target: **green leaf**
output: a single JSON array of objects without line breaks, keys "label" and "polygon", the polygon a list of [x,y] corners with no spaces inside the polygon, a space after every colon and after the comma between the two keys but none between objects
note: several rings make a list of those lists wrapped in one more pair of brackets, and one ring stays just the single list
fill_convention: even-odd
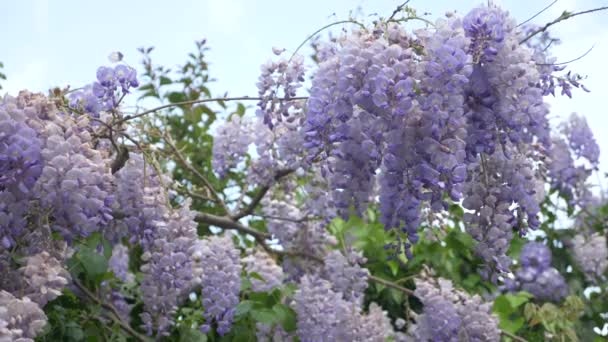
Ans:
[{"label": "green leaf", "polygon": [[516,308],[528,302],[528,300],[534,297],[530,294],[526,292],[520,292],[515,295],[508,294],[504,296],[509,302],[512,308]]},{"label": "green leaf", "polygon": [[179,341],[182,342],[205,342],[208,340],[207,335],[202,333],[202,332],[197,329],[193,329],[185,327],[183,327],[183,328],[179,330]]},{"label": "green leaf", "polygon": [[284,304],[280,303],[273,306],[273,311],[275,312],[277,319],[280,323],[284,330],[288,332],[296,330],[296,313],[289,307]]},{"label": "green leaf", "polygon": [[493,312],[497,313],[500,316],[507,316],[513,312],[513,309],[509,301],[505,296],[506,295],[502,295],[497,297],[494,301],[493,308]]},{"label": "green leaf", "polygon": [[525,321],[523,317],[518,317],[512,320],[503,320],[501,319],[499,326],[502,329],[509,332],[514,333],[515,333],[524,326]]},{"label": "green leaf", "polygon": [[165,76],[160,76],[160,83],[159,83],[161,86],[171,84],[174,82],[169,78]]},{"label": "green leaf", "polygon": [[264,282],[266,281],[259,273],[255,272],[250,272],[249,274],[250,278],[256,279]]},{"label": "green leaf", "polygon": [[98,282],[101,278],[106,272],[108,266],[108,262],[106,258],[98,253],[93,249],[87,247],[83,247],[77,254],[77,258],[81,263],[88,278],[93,281]]},{"label": "green leaf", "polygon": [[251,311],[251,316],[255,321],[266,324],[273,324],[278,322],[278,318],[276,314],[273,310],[264,308],[262,309],[255,309]]},{"label": "green leaf", "polygon": [[186,101],[186,96],[184,93],[178,92],[171,92],[166,96],[168,100],[172,103],[177,103]]},{"label": "green leaf", "polygon": [[395,276],[398,274],[400,266],[398,262],[394,260],[391,260],[387,262],[387,264],[389,267],[393,276]]},{"label": "green leaf", "polygon": [[245,315],[249,313],[253,307],[253,302],[248,300],[244,300],[238,304],[236,308],[235,317],[240,317]]},{"label": "green leaf", "polygon": [[154,85],[152,83],[148,83],[148,84],[143,85],[138,88],[139,91],[143,91],[154,90]]},{"label": "green leaf", "polygon": [[242,117],[245,113],[246,112],[246,108],[241,102],[237,103],[237,107],[236,112],[238,115]]}]

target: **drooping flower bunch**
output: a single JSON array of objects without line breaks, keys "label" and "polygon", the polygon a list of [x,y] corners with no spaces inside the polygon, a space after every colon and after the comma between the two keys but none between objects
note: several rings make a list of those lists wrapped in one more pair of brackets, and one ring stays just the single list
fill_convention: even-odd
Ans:
[{"label": "drooping flower bunch", "polygon": [[439,278],[435,281],[427,278],[416,279],[416,295],[421,301],[423,305],[423,314],[418,317],[416,325],[411,326],[409,333],[417,340],[424,341],[500,341],[500,331],[498,327],[498,318],[492,314],[492,303],[485,302],[477,295],[471,296],[462,291],[454,288],[450,280]]},{"label": "drooping flower bunch", "polygon": [[519,291],[526,291],[535,296],[538,300],[545,301],[553,301],[558,302],[568,295],[568,286],[564,278],[556,268],[550,266],[552,257],[550,249],[545,245],[539,242],[528,242],[522,249],[520,256],[520,261],[521,267],[515,273],[515,279],[507,278],[502,290],[514,292]]},{"label": "drooping flower bunch", "polygon": [[173,317],[179,305],[191,287],[193,263],[192,250],[197,239],[196,224],[194,220],[195,213],[189,209],[189,203],[185,203],[183,207],[169,213],[162,220],[152,223],[156,226],[153,235],[153,240],[142,256],[144,263],[141,270],[144,274],[141,286],[145,307],[145,311],[141,318],[149,335],[156,331],[160,335],[168,335],[170,327],[174,324]]},{"label": "drooping flower bunch", "polygon": [[549,175],[551,179],[552,188],[557,190],[568,199],[570,205],[576,205],[585,206],[589,204],[590,194],[585,184],[588,178],[595,169],[597,169],[599,161],[599,147],[585,118],[574,113],[560,126],[559,134],[556,134],[553,138],[551,160],[549,164]]},{"label": "drooping flower bunch", "polygon": [[202,270],[200,279],[202,302],[204,309],[205,323],[200,327],[203,332],[209,332],[213,323],[217,323],[217,332],[221,335],[228,333],[232,325],[236,307],[239,302],[239,295],[241,283],[240,275],[242,268],[239,258],[239,251],[234,245],[229,234],[222,236],[213,236],[205,240],[199,241],[193,248],[193,256],[197,263],[194,267]]},{"label": "drooping flower bunch", "polygon": [[263,279],[251,278],[251,289],[256,292],[267,292],[274,288],[279,287],[283,284],[284,273],[282,269],[271,256],[264,252],[260,251],[256,251],[241,259],[245,267],[245,269],[248,274],[255,273]]},{"label": "drooping flower bunch", "polygon": [[0,289],[0,339],[4,341],[33,341],[36,336],[42,331],[47,322],[47,317],[38,305],[30,300],[27,296],[21,299],[15,297],[10,293]]},{"label": "drooping flower bunch", "polygon": [[137,79],[137,74],[135,69],[123,64],[117,64],[114,68],[102,66],[97,71],[97,80],[91,84],[86,86],[81,90],[76,91],[70,95],[70,100],[69,104],[72,109],[87,113],[98,119],[101,111],[109,111],[117,108],[122,97],[129,93],[130,89],[138,87],[139,83]]},{"label": "drooping flower bunch", "polygon": [[360,303],[363,299],[364,293],[368,285],[368,281],[369,271],[359,265],[367,261],[358,253],[352,251],[346,256],[335,250],[330,252],[325,256],[324,263],[323,277],[329,280],[332,284],[332,288],[335,292],[342,293],[345,300],[356,303]]},{"label": "drooping flower bunch", "polygon": [[580,268],[581,268],[588,280],[597,282],[605,278],[605,273],[608,268],[608,246],[606,236],[598,232],[591,234],[579,234],[572,240],[572,250],[574,257]]},{"label": "drooping flower bunch", "polygon": [[254,145],[257,156],[250,161],[247,170],[247,177],[250,184],[267,185],[274,183],[277,172],[297,169],[304,153],[303,146],[303,139],[301,127],[304,119],[302,101],[295,99],[297,91],[302,85],[305,70],[302,56],[296,55],[290,59],[281,59],[277,62],[269,61],[261,67],[262,72],[257,85],[261,100],[258,105],[257,118],[251,120],[234,116],[224,124],[218,127],[218,138],[213,150],[213,168],[221,177],[225,176],[226,172],[245,160],[245,156],[250,145]]},{"label": "drooping flower bunch", "polygon": [[392,327],[385,312],[380,308],[372,304],[368,313],[363,313],[359,304],[345,300],[340,292],[335,292],[332,288],[332,282],[314,275],[305,275],[301,280],[293,300],[293,307],[298,316],[297,328],[296,333],[301,341],[382,341],[395,335]]},{"label": "drooping flower bunch", "polygon": [[[452,14],[431,28],[419,30],[412,36],[396,24],[378,25],[372,30],[358,29],[322,46],[317,54],[319,65],[314,76],[305,114],[306,120],[303,130],[309,161],[321,160],[323,175],[328,181],[333,203],[344,218],[353,210],[358,215],[378,195],[384,228],[404,232],[397,236],[396,251],[409,253],[409,247],[418,240],[417,230],[423,207],[439,212],[447,208],[446,198],[458,201],[468,196],[480,198],[482,207],[495,207],[498,203],[484,203],[496,197],[507,206],[496,216],[479,212],[471,220],[473,234],[480,243],[479,251],[492,269],[508,269],[508,262],[504,255],[506,244],[489,253],[484,245],[486,240],[508,242],[512,228],[524,233],[526,228],[538,227],[537,179],[535,152],[524,146],[537,143],[550,148],[549,128],[546,117],[548,110],[543,101],[544,92],[538,85],[539,72],[532,61],[535,51],[518,43],[522,34],[507,13],[495,7],[482,6],[474,10],[462,19]],[[484,168],[485,159],[510,164],[514,158],[518,161],[511,175],[490,174],[493,170]],[[493,179],[492,195],[472,192],[481,179]],[[489,233],[486,224],[502,231]],[[487,256],[498,250],[497,260]],[[271,72],[266,70],[260,79],[268,78]],[[376,183],[380,184],[379,193],[374,192]],[[523,169],[523,177],[516,174]]]},{"label": "drooping flower bunch", "polygon": [[[0,233],[2,244],[0,251],[0,271],[7,276],[0,281],[3,290],[14,296],[9,314],[23,315],[12,319],[8,324],[27,324],[27,318],[21,310],[32,311],[31,307],[41,308],[61,294],[63,289],[71,284],[72,278],[66,268],[66,263],[82,240],[98,233],[114,245],[128,236],[129,244],[140,244],[144,253],[142,292],[146,309],[142,318],[150,333],[165,334],[172,322],[174,310],[182,299],[183,291],[191,286],[192,267],[191,248],[197,237],[193,213],[187,210],[188,203],[178,213],[172,209],[162,185],[164,176],[145,163],[141,155],[132,153],[125,166],[115,175],[111,174],[112,152],[103,144],[99,144],[99,130],[91,122],[111,107],[96,106],[97,110],[85,110],[87,116],[60,105],[62,101],[23,91],[15,98],[7,96],[0,103],[0,171]],[[103,87],[105,96],[98,95],[95,101],[101,103],[117,96],[115,92],[120,85],[122,94],[137,86],[135,71],[120,65],[113,69],[100,68],[97,81],[93,86],[97,91]],[[117,276],[126,282],[134,280],[124,261],[127,252],[122,250],[123,260],[111,260]],[[124,300],[123,295],[113,290],[108,293],[124,312],[123,317],[127,317],[131,308]],[[31,337],[27,329],[41,330],[33,322],[31,328],[23,327],[23,337]],[[113,102],[111,108],[116,108],[117,102]]]}]

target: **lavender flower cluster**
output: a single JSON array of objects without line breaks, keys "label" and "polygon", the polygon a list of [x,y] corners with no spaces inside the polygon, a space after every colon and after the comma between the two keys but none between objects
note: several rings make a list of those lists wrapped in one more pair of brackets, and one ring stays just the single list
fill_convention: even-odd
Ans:
[{"label": "lavender flower cluster", "polygon": [[[379,198],[381,219],[386,228],[403,232],[393,246],[396,252],[409,254],[409,247],[418,240],[417,231],[423,206],[439,212],[447,208],[445,197],[457,201],[473,195],[476,211],[484,207],[498,209],[497,216],[485,210],[481,217],[470,220],[472,233],[480,243],[479,250],[491,270],[505,268],[508,263],[504,255],[513,227],[521,231],[538,226],[538,205],[536,160],[527,146],[537,143],[549,148],[551,143],[543,90],[538,85],[539,74],[533,61],[534,53],[529,47],[519,45],[520,34],[508,13],[492,6],[481,6],[462,18],[450,13],[446,19],[437,21],[433,29],[420,29],[412,37],[397,25],[380,26],[368,31],[358,29],[337,39],[333,45],[324,46],[318,55],[319,67],[314,76],[306,111],[305,138],[309,156],[322,156],[334,204],[342,216],[348,216],[352,208],[357,215],[369,204],[376,182],[380,183]],[[481,165],[485,161],[511,166],[508,174],[497,174]],[[488,240],[485,225],[496,227]],[[486,178],[496,183],[476,188]],[[487,248],[496,242],[495,251]]]},{"label": "lavender flower cluster", "polygon": [[276,62],[270,60],[261,66],[261,74],[257,83],[258,93],[261,99],[258,104],[257,115],[263,118],[263,123],[267,125],[272,129],[279,123],[283,123],[289,125],[299,124],[299,115],[302,110],[301,102],[290,100],[297,96],[297,90],[301,87],[304,80],[305,69],[303,56],[295,55],[288,60],[282,59]]},{"label": "lavender flower cluster", "polygon": [[5,341],[23,341],[25,342],[34,341],[35,336],[42,331],[47,322],[47,317],[37,304],[33,302],[27,297],[20,299],[15,297],[10,293],[0,289],[0,340]]},{"label": "lavender flower cluster", "polygon": [[583,207],[589,205],[590,195],[585,185],[587,180],[593,171],[597,169],[599,161],[599,147],[585,118],[574,113],[566,121],[562,123],[558,134],[553,136],[553,141],[551,157],[548,168],[552,188],[557,190],[568,199],[570,205],[578,205]]},{"label": "lavender flower cluster", "polygon": [[255,146],[255,155],[251,159],[247,168],[247,179],[249,183],[265,186],[274,183],[276,172],[281,171],[295,169],[299,166],[304,153],[302,132],[301,128],[304,118],[302,102],[294,98],[304,79],[305,70],[302,56],[296,55],[289,60],[282,59],[277,62],[269,61],[261,67],[262,72],[257,85],[260,98],[257,111],[257,118],[251,120],[234,116],[230,120],[218,127],[218,136],[214,144],[212,164],[215,171],[223,178],[228,171],[244,161],[250,145]]},{"label": "lavender flower cluster", "polygon": [[162,221],[154,221],[156,228],[151,245],[145,251],[142,258],[145,263],[141,269],[144,275],[141,285],[145,311],[142,315],[142,320],[148,334],[152,335],[155,330],[159,336],[169,335],[169,330],[174,323],[173,318],[180,302],[191,288],[193,262],[192,253],[197,237],[196,224],[194,220],[195,213],[189,209],[189,203],[185,203],[183,207],[167,214]]},{"label": "lavender flower cluster", "polygon": [[121,217],[115,220],[107,233],[111,240],[116,241],[128,235],[130,243],[140,243],[145,250],[149,249],[153,242],[157,228],[155,222],[160,221],[168,214],[168,198],[162,183],[168,180],[161,174],[140,154],[131,153],[124,167],[114,174],[114,182],[116,186],[114,195],[115,201],[114,210],[121,212]]},{"label": "lavender flower cluster", "polygon": [[[506,149],[505,153],[515,154],[509,158],[502,153],[495,153],[488,157],[482,156],[477,164],[471,164],[466,186],[466,195],[462,203],[463,207],[472,211],[464,214],[464,220],[467,224],[466,229],[478,243],[476,247],[477,252],[486,262],[485,274],[494,280],[498,272],[508,272],[512,260],[506,255],[512,236],[512,231],[515,227],[524,236],[526,227],[537,228],[540,223],[537,216],[540,211],[539,201],[543,199],[537,192],[543,193],[537,184],[539,182],[529,160]],[[517,203],[519,207],[513,207],[512,203]]]},{"label": "lavender flower cluster", "polygon": [[507,278],[502,287],[503,291],[515,292],[518,291],[526,291],[535,296],[538,300],[558,302],[568,295],[568,287],[564,278],[557,269],[551,267],[551,261],[552,257],[550,249],[545,245],[539,242],[528,242],[522,249],[520,256],[520,260],[521,268],[515,272],[515,279]]},{"label": "lavender flower cluster", "polygon": [[498,318],[492,314],[492,304],[482,301],[478,295],[471,296],[462,291],[454,288],[451,281],[441,278],[435,280],[424,277],[416,280],[416,288],[415,293],[424,306],[422,315],[418,316],[417,323],[410,328],[409,334],[417,340],[424,341],[500,341],[500,331],[498,327]]},{"label": "lavender flower cluster", "polygon": [[193,248],[193,258],[202,272],[201,280],[202,303],[205,310],[204,314],[205,322],[201,327],[201,331],[208,332],[213,324],[217,324],[217,332],[222,336],[230,331],[233,321],[236,307],[239,302],[239,295],[241,284],[240,278],[242,269],[240,262],[239,251],[234,245],[230,235],[221,236],[213,236],[196,244]]},{"label": "lavender flower cluster", "polygon": [[255,273],[263,279],[258,279],[250,276],[251,285],[251,289],[256,292],[266,292],[270,291],[274,288],[280,287],[283,283],[284,278],[284,274],[282,269],[271,256],[267,253],[258,250],[241,259],[247,274]]},{"label": "lavender flower cluster", "polygon": [[340,292],[333,291],[331,282],[316,275],[306,275],[301,278],[299,287],[294,296],[292,305],[297,314],[298,319],[296,333],[300,340],[304,342],[311,341],[383,341],[396,335],[389,320],[384,311],[374,303],[371,304],[368,314],[363,312],[360,303],[356,303],[345,300]]},{"label": "lavender flower cluster", "polygon": [[596,283],[605,279],[605,273],[608,268],[608,248],[606,236],[598,232],[591,234],[578,234],[572,241],[572,250],[574,258],[585,275],[588,280]]},{"label": "lavender flower cluster", "polygon": [[118,92],[119,86],[122,96],[128,94],[131,88],[137,88],[139,85],[136,70],[123,64],[119,64],[113,68],[103,66],[98,68],[96,76],[97,80],[93,83],[84,87],[82,89],[71,94],[69,104],[72,109],[86,113],[99,119],[101,111],[109,111],[117,108],[121,97]]},{"label": "lavender flower cluster", "polygon": [[352,251],[346,256],[335,250],[328,253],[325,257],[324,261],[323,278],[327,279],[331,282],[333,291],[341,293],[346,301],[357,303],[361,303],[368,284],[369,271],[359,265],[366,263],[366,259],[359,253]]}]

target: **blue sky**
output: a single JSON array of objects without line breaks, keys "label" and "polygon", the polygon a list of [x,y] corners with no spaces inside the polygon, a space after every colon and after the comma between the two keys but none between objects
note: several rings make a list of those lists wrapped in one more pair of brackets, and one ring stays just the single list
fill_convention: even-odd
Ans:
[{"label": "blue sky", "polygon": [[[162,1],[141,1],[20,0],[0,2],[2,42],[0,46],[0,61],[4,62],[8,81],[3,83],[3,90],[13,94],[22,89],[44,91],[52,86],[69,84],[76,87],[93,81],[97,67],[108,63],[107,56],[112,51],[122,51],[128,64],[137,65],[139,60],[136,47],[154,45],[156,49],[153,55],[157,62],[170,66],[181,63],[194,46],[193,41],[206,37],[212,50],[208,56],[212,76],[219,80],[211,88],[216,95],[227,91],[232,95],[256,95],[255,82],[258,76],[259,66],[271,56],[271,47],[275,46],[293,50],[308,35],[324,25],[348,17],[349,11],[361,8],[361,14],[377,13],[386,16],[402,1],[388,0],[344,0],[272,1],[268,0]],[[559,61],[571,60],[596,45],[588,56],[570,65],[572,69],[590,78],[585,83],[592,93],[576,92],[573,101],[566,98],[548,99],[552,106],[552,117],[563,117],[574,111],[584,114],[588,119],[603,149],[602,170],[608,172],[608,135],[604,131],[608,129],[607,96],[608,64],[608,11],[580,17],[555,25],[551,31],[564,41],[553,50]],[[411,0],[410,5],[422,12],[431,12],[434,19],[449,10],[465,13],[480,2],[479,0],[437,1]],[[608,5],[608,1],[590,0],[559,0],[552,8],[535,19],[536,24],[554,20],[563,10],[575,11]],[[494,0],[509,10],[521,22],[549,4],[551,0]]]}]

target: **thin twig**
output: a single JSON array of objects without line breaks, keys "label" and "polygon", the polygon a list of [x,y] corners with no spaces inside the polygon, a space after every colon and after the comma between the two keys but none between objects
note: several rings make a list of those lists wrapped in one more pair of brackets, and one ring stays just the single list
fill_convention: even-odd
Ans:
[{"label": "thin twig", "polygon": [[523,338],[509,332],[502,330],[501,329],[501,334],[506,337],[508,337],[516,341],[521,342],[528,342],[527,340]]},{"label": "thin twig", "polygon": [[243,233],[251,235],[259,241],[263,241],[271,238],[271,234],[264,233],[249,227],[237,221],[235,221],[229,217],[213,215],[213,214],[198,212],[196,215],[195,220],[201,222],[216,226],[225,229],[236,230]]},{"label": "thin twig", "polygon": [[307,42],[313,38],[318,34],[324,30],[328,28],[336,25],[343,24],[352,23],[358,25],[364,29],[365,31],[366,27],[364,25],[354,20],[341,20],[343,21],[334,22],[324,26],[314,32],[305,39],[294,51],[288,61],[287,64],[289,64],[297,53]]},{"label": "thin twig", "polygon": [[387,22],[390,22],[398,13],[402,11],[405,6],[411,1],[409,0],[407,0],[396,8],[387,20]]},{"label": "thin twig", "polygon": [[217,202],[230,217],[230,211],[218,193],[208,179],[202,173],[186,160],[182,153],[178,150],[169,134],[165,134],[164,137],[165,142],[167,143],[173,152],[173,153],[178,159],[181,165],[193,174],[200,180],[201,180],[208,189]]},{"label": "thin twig", "polygon": [[554,0],[553,2],[544,8],[528,19],[521,23],[516,26],[517,27],[519,27],[527,23],[535,18],[539,15],[541,14],[554,5],[559,0]]},{"label": "thin twig", "polygon": [[390,288],[398,290],[407,294],[411,296],[415,296],[414,291],[408,288],[403,287],[395,283],[372,275],[369,275],[369,279],[372,281]]},{"label": "thin twig", "polygon": [[252,214],[255,216],[262,217],[260,218],[267,219],[281,221],[291,222],[296,223],[300,223],[310,221],[312,221],[319,218],[315,218],[306,216],[299,218],[295,218],[283,217],[271,215],[257,214]]},{"label": "thin twig", "polygon": [[571,18],[580,15],[591,13],[608,9],[608,5],[603,7],[572,13],[566,11],[559,16],[558,18],[553,21],[546,24],[542,27],[536,30],[519,42],[520,45],[524,43],[533,37],[538,34],[546,31],[550,27],[560,22]]},{"label": "thin twig", "polygon": [[[125,116],[124,118],[116,122],[115,124],[118,125],[124,122],[144,116],[158,111],[163,109],[180,106],[200,103],[211,102],[238,101],[258,100],[257,101],[262,99],[259,97],[242,96],[240,97],[224,97],[204,99],[192,100],[173,103],[162,105],[158,107],[139,113]],[[309,97],[292,97],[290,98],[278,99],[281,100],[289,101],[296,100],[305,100]]]},{"label": "thin twig", "polygon": [[[211,214],[198,212],[196,216],[196,220],[206,223],[211,224],[224,229],[233,229],[246,234],[252,235],[261,246],[270,254],[280,255],[294,257],[303,257],[319,263],[323,263],[323,259],[315,255],[295,251],[283,250],[277,250],[273,249],[266,243],[266,239],[272,238],[269,234],[263,233],[238,222],[229,217],[218,216]],[[374,276],[370,275],[369,280],[400,291],[412,296],[414,296],[413,290],[401,286],[393,282]]]},{"label": "thin twig", "polygon": [[[265,185],[260,189],[252,199],[250,204],[248,205],[236,214],[232,216],[234,220],[239,220],[239,219],[252,214],[260,202],[271,187],[271,185]],[[274,181],[276,182],[295,171],[296,170],[290,169],[281,170],[277,171],[274,177]]]},{"label": "thin twig", "polygon": [[88,298],[113,314],[111,315],[116,317],[109,317],[120,326],[123,330],[131,335],[139,341],[143,342],[148,341],[148,339],[134,330],[130,325],[126,323],[122,320],[118,311],[113,305],[104,302],[91,292],[83,285],[79,281],[74,278],[73,282],[78,289],[84,293]]},{"label": "thin twig", "polygon": [[565,62],[551,63],[538,63],[535,65],[562,65],[571,63],[581,59],[590,53],[593,49],[595,45],[592,45],[585,53],[571,60]]},{"label": "thin twig", "polygon": [[190,197],[205,201],[213,202],[217,202],[217,200],[199,193],[189,190],[189,189],[176,186],[173,189],[180,193],[184,195],[190,196]]}]

